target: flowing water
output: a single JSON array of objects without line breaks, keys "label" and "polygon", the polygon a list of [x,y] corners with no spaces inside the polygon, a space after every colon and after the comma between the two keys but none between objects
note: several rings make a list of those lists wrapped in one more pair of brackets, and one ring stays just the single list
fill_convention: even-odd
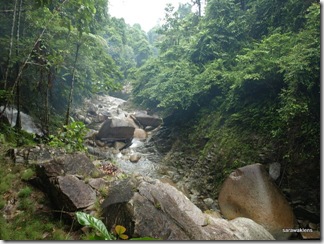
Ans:
[{"label": "flowing water", "polygon": [[[29,133],[36,134],[40,136],[43,136],[43,132],[40,129],[34,122],[32,118],[28,115],[22,112],[20,112],[21,119],[22,129],[23,130]],[[6,108],[5,112],[4,110],[4,114],[8,119],[8,120],[12,127],[14,127],[16,123],[17,115],[17,110],[14,108]],[[3,106],[1,106],[0,108],[1,112],[3,110]]]},{"label": "flowing water", "polygon": [[[145,140],[141,140],[134,138],[131,145],[127,149],[117,153],[111,150],[107,150],[107,148],[101,148],[101,155],[105,155],[113,160],[122,171],[129,174],[136,173],[154,178],[159,178],[160,174],[159,173],[161,167],[159,163],[161,160],[161,156],[156,149],[154,145],[151,141],[151,137],[153,132],[149,132],[149,137]],[[122,99],[105,95],[97,96],[91,99],[88,99],[86,103],[89,111],[89,107],[94,107],[99,110],[95,111],[99,114],[109,114],[116,117],[124,117],[133,112],[131,111],[125,111],[120,107],[127,101]],[[21,111],[21,117],[22,129],[30,133],[33,133],[42,136],[43,134],[40,128],[36,125],[31,117]],[[8,119],[11,126],[15,126],[17,115],[17,109],[6,108],[5,115]],[[140,158],[138,162],[134,163],[130,161],[130,155],[138,155]],[[93,128],[98,131],[102,123],[94,123]]]},{"label": "flowing water", "polygon": [[[132,141],[131,145],[127,148],[117,153],[109,151],[109,155],[112,159],[122,171],[128,174],[136,173],[154,178],[159,178],[160,176],[161,165],[159,164],[162,157],[157,150],[151,140],[153,134],[157,132],[156,130],[148,133],[148,137],[144,140],[140,140],[135,138]],[[112,116],[122,118],[136,111],[124,111],[123,106],[126,102],[126,100],[106,95],[98,95],[87,101],[88,106],[98,107],[97,114],[108,114]],[[131,162],[130,159],[131,155],[136,155],[140,157],[139,161],[135,163]],[[99,123],[93,128],[98,131],[102,123]]]},{"label": "flowing water", "polygon": [[[152,152],[147,151],[146,142],[141,141],[137,139],[133,139],[132,144],[126,152],[126,155],[120,152],[115,156],[115,160],[117,164],[122,171],[126,173],[135,173],[147,176],[154,178],[159,178],[160,165],[159,163],[160,159],[159,155]],[[135,155],[133,154],[141,156],[139,161],[133,164],[129,159],[130,155]]]}]

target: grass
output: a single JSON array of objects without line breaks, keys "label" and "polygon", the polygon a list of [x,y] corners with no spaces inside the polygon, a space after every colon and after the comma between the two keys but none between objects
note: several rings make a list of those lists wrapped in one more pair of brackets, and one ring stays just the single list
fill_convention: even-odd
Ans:
[{"label": "grass", "polygon": [[21,175],[21,179],[27,181],[31,179],[35,176],[35,173],[33,169],[29,168],[25,170],[24,170]]},{"label": "grass", "polygon": [[80,234],[72,232],[71,225],[66,225],[62,220],[55,218],[49,207],[50,204],[43,192],[29,184],[28,180],[34,177],[35,173],[32,169],[28,168],[28,165],[14,163],[8,158],[4,156],[8,148],[6,148],[5,144],[1,144],[0,147],[0,229],[0,239],[8,241],[13,240],[17,241],[28,240],[76,240],[80,239]]}]

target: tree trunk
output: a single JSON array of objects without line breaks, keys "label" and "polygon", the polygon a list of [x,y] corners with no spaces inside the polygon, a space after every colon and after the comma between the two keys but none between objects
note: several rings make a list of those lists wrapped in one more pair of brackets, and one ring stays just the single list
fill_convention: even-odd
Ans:
[{"label": "tree trunk", "polygon": [[7,68],[5,73],[4,82],[4,88],[6,91],[7,86],[7,82],[9,74],[11,58],[12,54],[13,43],[14,37],[14,31],[16,23],[17,6],[18,0],[16,0],[15,3],[13,15],[12,25],[11,30],[10,39],[9,50],[7,62]]},{"label": "tree trunk", "polygon": [[51,67],[47,67],[49,68],[48,72],[48,76],[46,89],[45,96],[45,110],[44,133],[46,136],[50,134],[49,129],[49,120],[50,116],[49,101],[49,92],[51,87],[52,81],[52,72]]},{"label": "tree trunk", "polygon": [[[8,78],[10,69],[10,65],[12,53],[13,44],[14,36],[14,31],[16,23],[16,18],[17,6],[18,0],[16,0],[15,3],[14,7],[12,24],[11,29],[10,40],[8,57],[7,61],[7,65],[5,73],[4,82],[4,86],[3,88],[6,92],[7,88]],[[0,111],[0,116],[2,116],[8,104],[8,99],[6,96],[5,101],[5,103],[3,107],[2,111]]]},{"label": "tree trunk", "polygon": [[65,125],[67,125],[69,124],[70,110],[72,105],[73,95],[74,85],[75,79],[76,65],[79,54],[79,50],[81,45],[82,44],[78,42],[76,47],[76,51],[74,63],[73,67],[72,76],[71,84],[70,89],[68,104],[66,115],[66,120]]},{"label": "tree trunk", "polygon": [[[21,123],[20,108],[20,78],[17,83],[16,91],[17,103],[17,115],[15,129],[18,131],[20,131],[22,127]],[[19,57],[19,44],[20,38],[19,33],[20,35],[20,25],[21,13],[22,1],[24,0],[20,0],[20,2],[18,12],[17,30],[16,35],[16,56]],[[19,71],[19,64],[17,61],[16,65],[17,75]]]}]

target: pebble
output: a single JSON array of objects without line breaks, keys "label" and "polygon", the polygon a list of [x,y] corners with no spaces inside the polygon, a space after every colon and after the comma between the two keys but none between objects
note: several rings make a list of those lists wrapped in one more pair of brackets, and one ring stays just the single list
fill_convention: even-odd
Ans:
[{"label": "pebble", "polygon": [[137,154],[132,154],[129,159],[132,163],[137,163],[141,158],[141,156]]},{"label": "pebble", "polygon": [[214,203],[213,199],[209,198],[207,198],[203,200],[205,204],[209,207],[211,207],[213,204]]}]

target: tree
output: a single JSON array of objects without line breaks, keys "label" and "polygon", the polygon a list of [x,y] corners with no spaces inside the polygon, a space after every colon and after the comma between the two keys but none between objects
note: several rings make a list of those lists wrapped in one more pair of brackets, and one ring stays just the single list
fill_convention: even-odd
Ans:
[{"label": "tree", "polygon": [[[9,103],[20,111],[20,108],[37,118],[44,128],[44,132],[49,133],[50,119],[51,114],[63,114],[62,108],[67,106],[69,111],[72,104],[71,99],[83,94],[89,94],[99,89],[113,89],[117,87],[114,83],[114,79],[120,79],[120,75],[114,62],[108,54],[106,43],[96,35],[89,32],[95,30],[99,33],[107,22],[105,18],[108,2],[100,0],[65,0],[61,1],[57,0],[49,1],[18,0],[11,3],[1,3],[4,9],[0,14],[13,16],[16,18],[1,18],[1,33],[0,37],[6,47],[2,51],[0,60],[1,88],[1,105]],[[84,60],[89,63],[75,62],[79,60]],[[91,50],[98,55],[86,53]],[[75,40],[82,41],[82,46]],[[99,62],[100,58],[99,52],[103,60]],[[78,91],[77,95],[72,91]],[[72,80],[74,85],[70,86]],[[93,80],[89,79],[90,75]]]}]

